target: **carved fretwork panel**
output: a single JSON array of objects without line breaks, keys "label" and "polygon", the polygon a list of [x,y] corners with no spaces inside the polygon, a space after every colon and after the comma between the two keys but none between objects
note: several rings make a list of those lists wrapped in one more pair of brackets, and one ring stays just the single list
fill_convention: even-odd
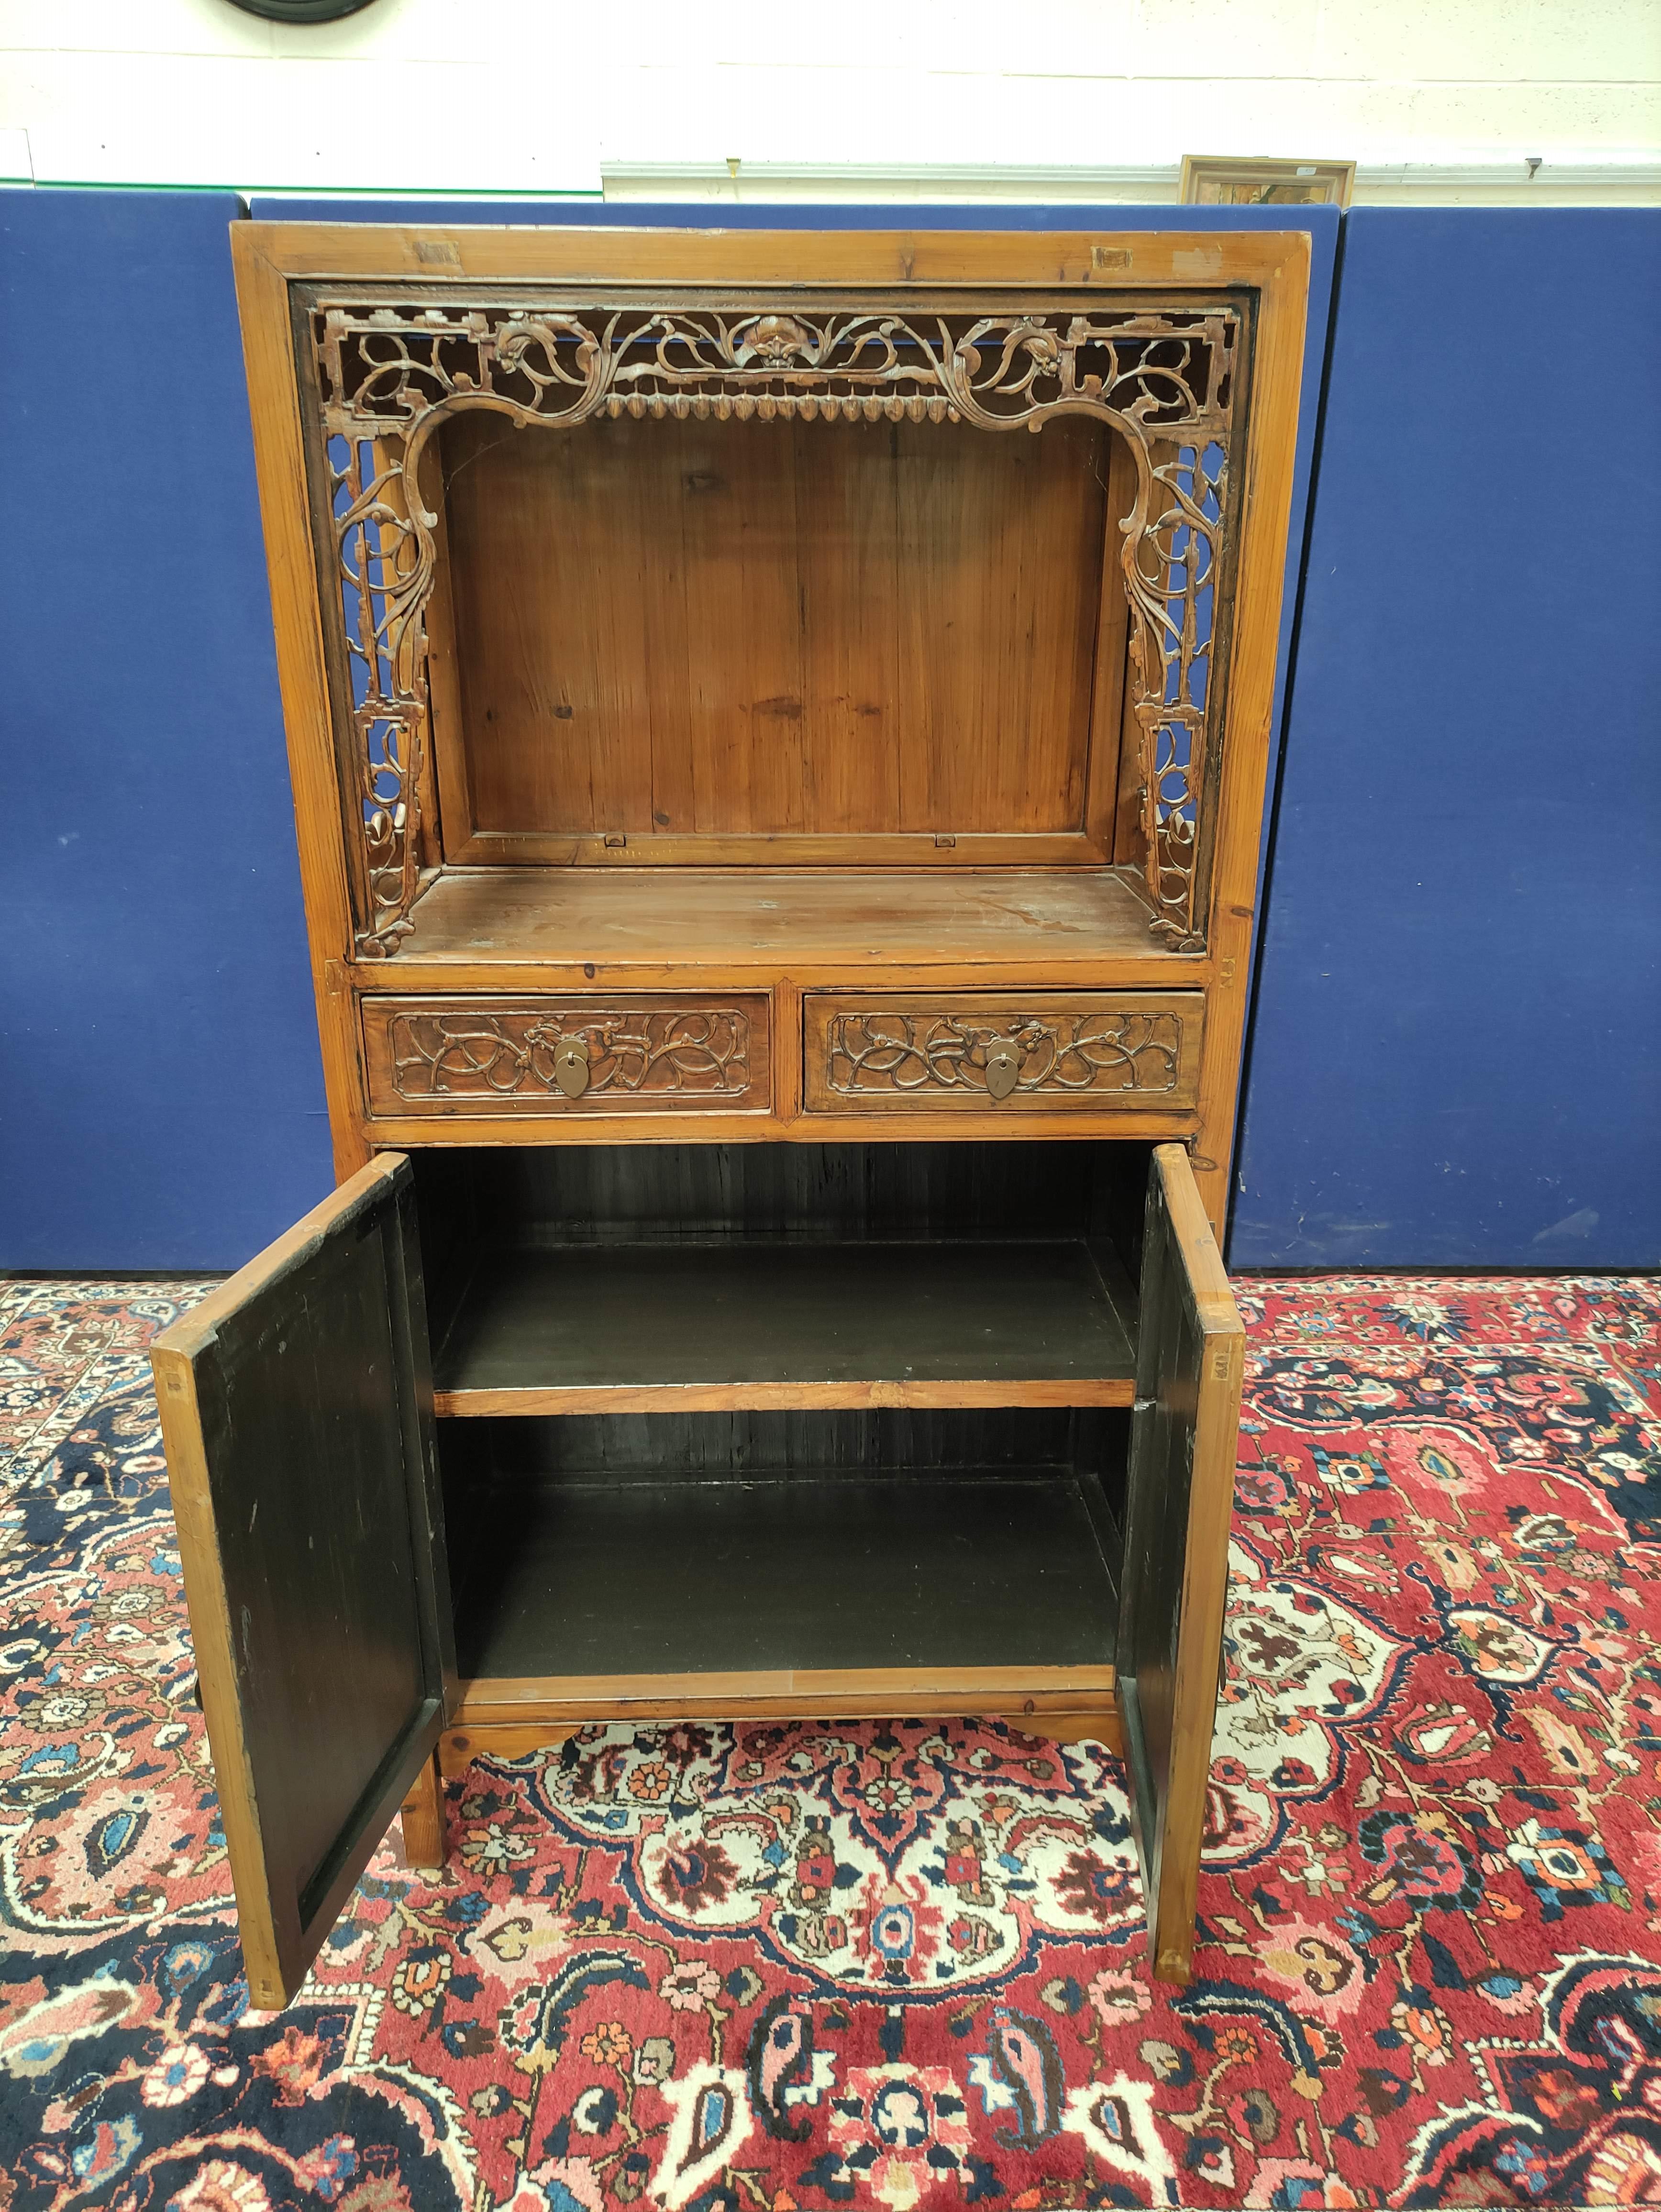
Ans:
[{"label": "carved fretwork panel", "polygon": [[417,489],[423,453],[444,419],[462,409],[489,409],[521,426],[570,429],[599,416],[958,422],[990,431],[1033,430],[1068,412],[1098,416],[1126,437],[1136,463],[1136,490],[1120,557],[1131,610],[1130,678],[1141,747],[1147,878],[1155,933],[1180,949],[1199,949],[1220,711],[1211,663],[1225,608],[1232,542],[1229,454],[1236,427],[1244,322],[1236,305],[1144,299],[1116,307],[1107,295],[979,314],[953,301],[943,313],[806,303],[765,310],[587,301],[314,299],[310,325],[338,565],[362,812],[359,952],[389,951],[405,929],[420,879],[429,722],[424,615],[435,580],[436,520]]},{"label": "carved fretwork panel", "polygon": [[932,1106],[962,1104],[984,1111],[995,1101],[1009,1110],[1056,1105],[1182,1107],[1194,1103],[1204,1001],[1199,993],[1122,995],[1090,994],[1067,1001],[1043,993],[1025,1001],[994,1000],[981,994],[944,1006],[907,994],[874,1006],[830,994],[811,994],[804,1006],[805,1101],[810,1110],[833,1111],[913,1100]]},{"label": "carved fretwork panel", "polygon": [[405,508],[405,441],[337,432],[328,436],[325,455],[337,550],[356,781],[354,796],[361,834],[359,951],[385,952],[411,927],[407,915],[417,890],[422,846],[419,795],[429,730],[424,616],[431,567],[423,577],[421,539]]},{"label": "carved fretwork panel", "polygon": [[[472,1002],[371,998],[363,1002],[366,1057],[372,1109],[382,1115],[569,1110],[661,1111],[702,1105],[728,1109],[765,1107],[770,1097],[767,1000],[748,996],[715,1003],[642,996],[625,1002],[536,1000],[490,1006]],[[570,1081],[569,1048],[575,1047],[581,1063],[580,1079]]]},{"label": "carved fretwork panel", "polygon": [[1220,719],[1210,696],[1226,483],[1226,453],[1220,440],[1202,444],[1152,444],[1151,488],[1146,526],[1129,536],[1127,555],[1135,621],[1130,642],[1135,712],[1140,730],[1147,878],[1155,908],[1154,929],[1183,950],[1203,948],[1202,847],[1208,787],[1217,765],[1214,736]]}]

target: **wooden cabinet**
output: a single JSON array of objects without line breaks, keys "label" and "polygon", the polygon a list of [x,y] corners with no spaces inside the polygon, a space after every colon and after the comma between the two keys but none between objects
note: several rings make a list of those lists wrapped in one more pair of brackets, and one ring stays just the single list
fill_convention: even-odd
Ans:
[{"label": "wooden cabinet", "polygon": [[1231,1151],[1303,326],[1307,241],[1287,236],[727,234],[239,226],[234,235],[338,1191],[160,1342],[155,1365],[206,1712],[255,1997],[284,2002],[399,1804],[417,1863],[443,1853],[441,1772],[610,1718],[997,1715],[1037,1733],[1103,1737],[1126,1761],[1158,1973],[1185,1978],[1218,1673],[1242,1337],[1215,1247]]}]

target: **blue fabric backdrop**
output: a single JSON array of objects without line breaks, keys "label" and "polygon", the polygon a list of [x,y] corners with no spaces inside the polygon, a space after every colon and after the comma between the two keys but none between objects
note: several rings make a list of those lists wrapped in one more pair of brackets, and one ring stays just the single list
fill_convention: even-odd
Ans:
[{"label": "blue fabric backdrop", "polygon": [[327,1191],[332,1174],[228,236],[240,204],[228,194],[0,191],[0,618],[5,624],[0,746],[0,965],[5,1065],[0,1091],[0,1264],[14,1268],[216,1268],[237,1264]]},{"label": "blue fabric backdrop", "polygon": [[1661,1260],[1661,214],[1647,210],[1355,210],[1348,216],[1250,1049],[1230,1258],[1236,1266],[1651,1267]]},{"label": "blue fabric backdrop", "polygon": [[[1362,212],[1351,216],[1263,944],[1232,1260],[1238,1265],[1631,1264],[1661,1251],[1661,1188],[1632,1145],[1657,1102],[1655,681],[1656,351],[1633,326],[1636,259],[1657,248],[1653,216]],[[3,776],[9,863],[0,883],[7,1051],[0,1264],[21,1269],[234,1266],[328,1188],[330,1170],[226,232],[239,207],[223,194],[0,191],[0,285],[11,342],[0,362],[0,599],[7,624]],[[693,209],[480,203],[473,219],[1018,228],[1158,226],[1170,209]],[[1298,493],[1308,488],[1338,223],[1330,211],[1181,212],[1184,223],[1311,228],[1317,275]],[[1622,394],[1591,471],[1555,424],[1595,355],[1646,389]],[[261,201],[257,215],[464,221],[455,204]],[[1623,351],[1591,311],[1602,300],[1631,334]],[[1618,981],[1594,972],[1593,951],[1618,951]],[[82,360],[95,303],[98,370]],[[1597,435],[1602,382],[1582,417]]]}]

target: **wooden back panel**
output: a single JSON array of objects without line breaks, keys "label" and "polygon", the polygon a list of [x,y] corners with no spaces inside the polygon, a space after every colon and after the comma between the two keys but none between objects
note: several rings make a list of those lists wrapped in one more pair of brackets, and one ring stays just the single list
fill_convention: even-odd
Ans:
[{"label": "wooden back panel", "polygon": [[464,415],[446,426],[442,441],[446,541],[471,823],[445,824],[451,857],[470,831],[494,836],[677,840],[1083,834],[1094,718],[1110,792],[1116,779],[1123,629],[1109,645],[1111,684],[1095,686],[1112,435],[1098,422],[1057,419],[1035,436],[933,423],[603,420],[570,430],[516,430],[493,416]]},{"label": "wooden back panel", "polygon": [[[951,1139],[935,1141],[611,1143],[576,1146],[423,1148],[412,1156],[429,1274],[435,1285],[474,1264],[478,1249],[545,1249],[561,1244],[757,1239],[833,1243],[1117,1237],[1146,1184],[1150,1147],[1118,1139]],[[1125,1249],[1118,1264],[1135,1267],[1137,1250]]]}]

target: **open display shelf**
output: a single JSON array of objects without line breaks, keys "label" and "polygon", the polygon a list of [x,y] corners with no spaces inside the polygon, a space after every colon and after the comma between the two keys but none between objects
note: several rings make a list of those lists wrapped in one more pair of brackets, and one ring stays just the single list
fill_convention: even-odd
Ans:
[{"label": "open display shelf", "polygon": [[1214,1243],[1228,1192],[1302,355],[1306,234],[776,233],[237,224],[233,238],[338,1191],[160,1340],[153,1355],[201,1685],[253,2001],[286,2002],[399,1808],[411,1863],[445,1857],[445,1775],[611,1723],[985,1717],[1123,1753],[1158,1973],[1186,1979],[1218,1673],[1243,1336]]},{"label": "open display shelf", "polygon": [[583,868],[462,867],[437,875],[420,894],[381,980],[385,988],[407,988],[402,972],[423,966],[519,964],[577,970],[591,965],[612,981],[698,972],[707,981],[772,980],[782,963],[798,981],[846,980],[904,969],[984,968],[1001,983],[1012,975],[1098,983],[1108,975],[1144,971],[1186,982],[1194,963],[1149,935],[1147,894],[1133,873],[1094,866],[1003,867],[965,873],[955,845],[933,848],[942,865],[881,872],[766,867],[764,846],[750,865],[722,870],[627,860],[630,847],[600,848],[601,860]]}]

